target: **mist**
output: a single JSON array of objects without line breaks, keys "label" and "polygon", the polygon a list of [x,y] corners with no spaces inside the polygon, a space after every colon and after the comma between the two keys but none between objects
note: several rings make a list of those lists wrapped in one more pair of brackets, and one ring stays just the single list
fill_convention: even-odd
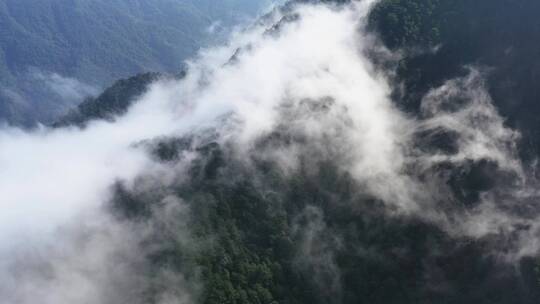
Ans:
[{"label": "mist", "polygon": [[[285,177],[320,161],[330,161],[342,172],[351,175],[358,192],[375,199],[388,217],[404,219],[415,218],[435,225],[450,236],[480,239],[494,235],[504,249],[490,246],[490,253],[510,264],[522,257],[538,254],[539,215],[535,203],[537,182],[518,157],[516,144],[520,137],[518,132],[510,129],[494,107],[483,83],[483,72],[473,66],[464,78],[454,79],[430,91],[422,100],[421,112],[416,116],[402,111],[390,98],[393,82],[388,75],[376,67],[368,54],[374,51],[391,54],[365,28],[370,7],[376,2],[370,0],[339,6],[316,4],[296,4],[291,11],[276,9],[259,23],[236,33],[222,46],[203,50],[189,62],[187,76],[180,80],[159,80],[134,102],[128,113],[111,121],[91,121],[84,129],[75,126],[56,129],[42,127],[31,131],[5,126],[0,129],[0,190],[2,194],[0,220],[0,293],[7,303],[33,303],[38,299],[43,304],[86,303],[197,303],[202,287],[199,278],[162,270],[151,279],[162,288],[151,302],[139,293],[148,288],[149,263],[143,258],[149,252],[141,244],[165,230],[176,233],[175,240],[187,248],[198,248],[184,217],[190,205],[163,189],[190,178],[186,171],[201,152],[194,147],[200,143],[215,142],[227,148],[226,157],[240,163],[256,177],[253,156],[276,164]],[[326,225],[320,209],[310,205],[296,218],[294,231],[302,241],[298,249],[298,268],[316,269],[316,278],[331,285],[327,296],[340,297],[339,269],[334,265],[334,251],[344,246],[341,238]],[[151,220],[132,222],[114,216],[109,205],[119,184],[131,192],[142,194],[159,189],[159,203]],[[450,169],[467,170],[482,162],[496,177],[493,183],[499,187],[482,188],[465,198],[457,196],[449,181]],[[196,137],[193,148],[183,154],[181,160],[173,164],[159,161],[152,154],[152,143],[169,138]],[[260,144],[277,131],[292,138],[291,144]],[[66,94],[75,94],[68,88],[72,83],[53,76],[53,86]],[[529,206],[527,213],[510,207],[517,203]],[[443,135],[443,146],[432,140]],[[470,206],[462,203],[466,200],[475,201]]]}]

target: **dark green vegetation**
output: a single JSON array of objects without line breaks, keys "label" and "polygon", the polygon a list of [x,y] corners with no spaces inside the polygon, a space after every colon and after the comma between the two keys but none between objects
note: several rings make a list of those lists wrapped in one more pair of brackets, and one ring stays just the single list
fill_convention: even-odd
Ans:
[{"label": "dark green vegetation", "polygon": [[[202,46],[224,34],[223,29],[238,22],[247,16],[253,16],[266,1],[236,0],[216,1],[208,0],[77,0],[0,0],[0,119],[17,124],[28,124],[36,120],[47,120],[80,100],[61,100],[61,96],[47,89],[45,83],[34,77],[37,72],[56,73],[100,88],[118,79],[145,72],[178,72],[184,60],[192,56]],[[207,29],[216,22],[222,22],[211,35]]]},{"label": "dark green vegetation", "polygon": [[166,237],[170,242],[150,257],[157,269],[172,269],[202,281],[204,286],[199,302],[208,304],[229,303],[467,303],[536,303],[540,292],[533,259],[523,259],[517,269],[485,254],[502,239],[475,241],[465,238],[452,238],[435,226],[414,218],[388,216],[383,203],[363,194],[361,185],[335,167],[336,158],[315,160],[304,157],[299,168],[286,176],[276,163],[259,158],[267,150],[294,143],[286,129],[261,140],[260,144],[250,155],[249,163],[243,157],[241,161],[228,149],[215,143],[197,146],[191,138],[166,140],[150,145],[156,158],[171,165],[182,160],[184,151],[197,151],[199,156],[189,168],[187,180],[167,188],[159,187],[143,193],[128,192],[119,184],[113,204],[115,212],[119,218],[134,221],[143,221],[160,216],[159,201],[172,196],[179,199],[179,206],[188,206],[189,212],[182,217],[190,231],[191,246],[172,236]]},{"label": "dark green vegetation", "polygon": [[488,90],[501,114],[508,119],[508,124],[522,132],[524,140],[521,144],[521,151],[525,157],[532,158],[540,151],[540,121],[536,113],[540,113],[540,88],[537,83],[540,76],[540,20],[537,16],[540,11],[540,2],[532,0],[412,0],[383,0],[374,10],[370,18],[371,27],[379,33],[385,45],[394,50],[400,49],[405,51],[405,57],[399,63],[397,81],[405,83],[405,90],[396,94],[396,101],[412,113],[416,112],[422,96],[431,88],[439,86],[446,80],[467,73],[465,67],[472,65],[483,70],[486,74]]},{"label": "dark green vegetation", "polygon": [[158,73],[147,73],[134,76],[127,79],[123,79],[116,82],[97,97],[89,97],[74,109],[53,124],[54,127],[62,127],[70,125],[84,126],[88,121],[100,119],[111,120],[116,116],[119,116],[125,113],[135,100],[144,93],[152,82],[157,80],[162,76]]},{"label": "dark green vegetation", "polygon": [[[473,1],[461,0],[450,1],[442,0],[384,0],[376,6],[370,17],[371,28],[378,33],[386,46],[393,50],[403,50],[405,55],[398,65],[397,82],[404,84],[404,91],[395,91],[396,102],[402,107],[412,113],[417,113],[421,98],[430,89],[440,85],[446,80],[467,73],[465,67],[472,66],[479,68],[485,73],[487,87],[494,103],[510,127],[518,129],[523,136],[519,144],[519,151],[523,160],[535,162],[540,152],[540,120],[537,115],[540,111],[540,90],[538,84],[540,77],[540,20],[537,16],[540,11],[540,2],[531,0],[477,0]],[[540,261],[536,267],[536,276],[540,282]]]}]

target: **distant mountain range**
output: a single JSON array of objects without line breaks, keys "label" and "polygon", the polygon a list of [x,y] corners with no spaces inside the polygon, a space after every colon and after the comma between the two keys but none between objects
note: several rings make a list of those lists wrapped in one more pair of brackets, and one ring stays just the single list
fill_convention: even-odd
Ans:
[{"label": "distant mountain range", "polygon": [[117,79],[144,72],[177,72],[185,59],[195,54],[200,47],[225,34],[227,28],[255,16],[259,10],[271,1],[265,0],[227,0],[223,1],[201,0],[76,0],[0,0],[0,119],[15,124],[29,125],[36,121],[47,121],[90,95],[95,95],[105,86]]}]

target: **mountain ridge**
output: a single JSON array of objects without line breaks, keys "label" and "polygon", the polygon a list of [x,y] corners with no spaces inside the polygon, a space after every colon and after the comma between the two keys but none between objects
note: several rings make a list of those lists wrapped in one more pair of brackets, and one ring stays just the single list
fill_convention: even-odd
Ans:
[{"label": "mountain ridge", "polygon": [[92,87],[97,91],[118,79],[125,78],[139,73],[150,72],[176,73],[182,69],[184,60],[193,57],[199,49],[214,41],[222,41],[233,26],[255,16],[267,1],[226,0],[216,4],[211,1],[175,0],[140,1],[136,0],[86,1],[54,0],[1,0],[0,5],[0,101],[0,120],[5,120],[9,123],[28,126],[38,122],[47,123],[86,97],[66,98],[48,86],[41,75],[50,76],[54,75]]}]

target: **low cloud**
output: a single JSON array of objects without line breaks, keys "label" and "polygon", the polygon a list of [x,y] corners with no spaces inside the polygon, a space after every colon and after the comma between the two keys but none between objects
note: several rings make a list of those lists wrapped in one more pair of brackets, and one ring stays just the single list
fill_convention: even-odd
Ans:
[{"label": "low cloud", "polygon": [[[518,133],[506,127],[483,86],[481,73],[474,70],[465,78],[453,80],[432,91],[423,99],[421,115],[414,117],[400,111],[390,98],[391,87],[386,77],[378,73],[366,55],[371,48],[378,47],[364,30],[367,14],[374,1],[363,1],[344,6],[298,5],[290,12],[276,11],[251,29],[234,35],[228,45],[204,51],[188,64],[189,72],[183,80],[162,80],[151,87],[126,114],[113,122],[93,121],[85,128],[41,129],[30,132],[8,127],[0,130],[0,189],[4,198],[0,204],[0,255],[4,261],[0,268],[0,291],[11,303],[29,303],[38,298],[44,303],[106,303],[140,301],[134,290],[144,289],[147,283],[145,253],[135,254],[157,225],[176,225],[174,231],[186,231],[179,242],[190,241],[189,229],[179,216],[168,218],[166,206],[156,212],[159,221],[138,226],[112,217],[103,205],[112,200],[114,183],[124,183],[129,190],[142,193],[145,188],[138,182],[141,175],[151,179],[150,186],[180,183],[192,156],[172,166],[158,162],[148,152],[148,143],[163,138],[178,138],[209,133],[213,141],[229,148],[228,157],[240,160],[248,167],[253,155],[277,163],[285,175],[298,169],[307,158],[316,162],[329,160],[354,179],[359,192],[384,206],[390,217],[419,218],[438,226],[450,235],[481,238],[495,234],[508,242],[507,253],[514,258],[538,252],[537,242],[524,242],[538,235],[537,214],[515,212],[508,206],[529,201],[535,184],[517,158],[515,143]],[[340,238],[325,225],[323,212],[315,207],[304,212],[306,230],[298,233],[303,251],[309,254],[308,263],[326,265],[317,273],[339,289],[339,275],[331,262]],[[161,304],[196,302],[197,286],[178,273],[164,271],[158,275],[162,283]],[[480,187],[475,194],[458,196],[461,185],[457,182],[452,186],[452,172],[473,172],[495,172],[502,177],[492,183],[505,187]],[[73,96],[90,89],[74,81],[50,74],[44,81],[60,94]],[[260,144],[279,131],[291,137],[290,144]],[[163,192],[161,199],[182,215],[183,202]],[[473,201],[471,207],[463,208],[465,199]],[[294,14],[299,18],[283,18]]]},{"label": "low cloud", "polygon": [[39,82],[59,97],[64,101],[69,101],[73,104],[75,104],[90,96],[96,96],[99,92],[99,88],[84,83],[74,78],[69,77],[65,77],[57,73],[45,72],[35,69],[31,69],[30,73],[32,78]]}]

